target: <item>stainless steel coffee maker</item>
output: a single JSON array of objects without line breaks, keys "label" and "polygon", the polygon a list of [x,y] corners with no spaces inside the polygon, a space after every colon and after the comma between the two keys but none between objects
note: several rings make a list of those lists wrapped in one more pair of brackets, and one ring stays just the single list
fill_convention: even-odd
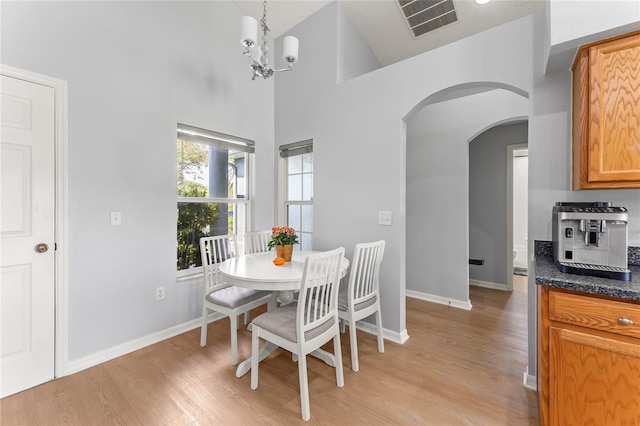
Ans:
[{"label": "stainless steel coffee maker", "polygon": [[631,281],[631,272],[628,268],[628,210],[624,207],[613,207],[610,202],[558,202],[553,208],[553,248],[554,262],[560,271],[570,273],[603,277],[627,281]]}]

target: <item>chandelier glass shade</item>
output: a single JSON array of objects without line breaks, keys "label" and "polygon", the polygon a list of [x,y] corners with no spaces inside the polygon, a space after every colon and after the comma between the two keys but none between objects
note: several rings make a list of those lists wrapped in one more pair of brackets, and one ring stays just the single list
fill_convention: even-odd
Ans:
[{"label": "chandelier glass shade", "polygon": [[267,12],[265,0],[263,4],[263,15],[260,24],[262,31],[262,36],[261,45],[258,44],[258,23],[256,19],[250,16],[243,16],[241,19],[241,45],[246,49],[242,53],[250,58],[250,67],[252,71],[252,80],[259,76],[265,79],[270,77],[276,72],[289,71],[293,71],[293,65],[298,59],[298,52],[299,42],[297,38],[292,36],[285,37],[283,41],[283,59],[288,66],[287,68],[279,69],[273,69],[269,67],[268,46],[268,41],[267,37],[269,30],[266,20]]}]

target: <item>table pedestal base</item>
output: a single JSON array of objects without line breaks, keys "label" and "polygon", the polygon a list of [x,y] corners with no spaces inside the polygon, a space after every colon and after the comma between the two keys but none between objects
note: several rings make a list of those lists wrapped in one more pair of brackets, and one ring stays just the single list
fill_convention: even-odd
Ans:
[{"label": "table pedestal base", "polygon": [[279,300],[280,306],[282,306],[287,305],[295,301],[294,295],[294,291],[279,291],[277,297],[278,302]]},{"label": "table pedestal base", "polygon": [[[321,349],[317,349],[309,354],[321,360],[331,367],[335,367],[335,355]],[[279,347],[271,342],[267,342],[259,349],[259,363]],[[239,364],[236,370],[236,377],[240,378],[251,370],[251,358],[249,358]]]}]

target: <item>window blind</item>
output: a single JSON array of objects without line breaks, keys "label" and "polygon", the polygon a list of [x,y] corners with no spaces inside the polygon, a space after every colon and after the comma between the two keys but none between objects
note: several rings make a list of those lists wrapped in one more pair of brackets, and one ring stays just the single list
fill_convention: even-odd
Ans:
[{"label": "window blind", "polygon": [[285,158],[297,155],[300,155],[313,152],[313,139],[310,139],[302,141],[283,145],[279,146],[280,154],[280,158]]},{"label": "window blind", "polygon": [[177,130],[179,139],[212,145],[231,150],[240,151],[251,153],[255,153],[255,142],[251,140],[235,136],[187,125],[179,123]]}]

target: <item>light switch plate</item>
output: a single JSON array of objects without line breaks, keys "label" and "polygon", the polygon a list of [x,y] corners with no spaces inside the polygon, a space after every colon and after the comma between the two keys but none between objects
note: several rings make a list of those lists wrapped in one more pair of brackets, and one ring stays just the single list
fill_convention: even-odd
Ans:
[{"label": "light switch plate", "polygon": [[122,212],[111,212],[111,226],[119,226],[122,224],[121,213]]},{"label": "light switch plate", "polygon": [[392,225],[392,212],[388,211],[379,211],[378,216],[378,224],[388,226]]}]

